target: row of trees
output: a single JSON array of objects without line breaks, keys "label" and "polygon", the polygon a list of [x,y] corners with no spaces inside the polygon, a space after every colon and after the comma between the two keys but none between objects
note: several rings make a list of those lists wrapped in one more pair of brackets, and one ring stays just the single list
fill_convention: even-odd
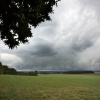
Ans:
[{"label": "row of trees", "polygon": [[13,75],[22,75],[33,76],[37,76],[38,72],[37,74],[37,71],[33,72],[20,72],[13,68],[10,68],[6,65],[2,65],[1,61],[0,64],[0,74],[4,74]]},{"label": "row of trees", "polygon": [[75,70],[71,71],[40,71],[37,73],[42,74],[90,74],[95,73],[93,71],[89,70]]},{"label": "row of trees", "polygon": [[75,70],[77,71],[65,71],[61,74],[90,74],[94,73],[94,71],[88,70],[77,70],[79,71]]}]

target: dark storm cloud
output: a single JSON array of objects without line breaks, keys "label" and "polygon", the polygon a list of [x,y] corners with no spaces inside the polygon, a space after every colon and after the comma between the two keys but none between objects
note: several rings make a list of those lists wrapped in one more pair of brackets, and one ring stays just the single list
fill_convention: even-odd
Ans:
[{"label": "dark storm cloud", "polygon": [[25,58],[34,56],[37,57],[35,56],[40,57],[51,56],[55,56],[57,53],[57,51],[56,51],[53,43],[51,43],[44,39],[39,38],[35,39],[34,39],[32,43],[33,44],[29,44],[32,46],[28,46],[28,49],[27,47],[21,48],[20,47],[19,53],[17,50],[16,53],[17,51],[20,55],[21,51],[25,51],[21,53],[23,54],[21,55],[28,56]]},{"label": "dark storm cloud", "polygon": [[34,55],[42,57],[49,56],[54,56],[57,52],[53,50],[52,46],[48,45],[41,44],[43,45],[40,44],[34,47],[36,49],[32,51],[34,52],[31,52],[31,55]]},{"label": "dark storm cloud", "polygon": [[72,41],[71,49],[77,52],[81,52],[90,47],[93,46],[93,42],[89,40],[92,40],[90,39],[85,39],[81,40],[83,39],[74,38],[73,43]]}]

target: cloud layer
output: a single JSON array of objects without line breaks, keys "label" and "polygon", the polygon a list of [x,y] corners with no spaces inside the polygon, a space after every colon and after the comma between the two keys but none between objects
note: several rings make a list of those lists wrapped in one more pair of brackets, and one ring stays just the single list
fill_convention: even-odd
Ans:
[{"label": "cloud layer", "polygon": [[52,21],[50,22],[41,23],[39,27],[35,28],[37,29],[32,28],[33,36],[34,37],[30,39],[29,44],[21,44],[18,48],[10,51],[6,45],[5,47],[1,40],[0,43],[0,59],[4,64],[8,64],[10,67],[14,67],[18,70],[100,70],[100,20],[100,14],[99,10],[100,6],[100,1],[98,0],[62,0],[62,1],[58,3],[58,7],[54,7],[54,13],[55,14],[51,15]]}]

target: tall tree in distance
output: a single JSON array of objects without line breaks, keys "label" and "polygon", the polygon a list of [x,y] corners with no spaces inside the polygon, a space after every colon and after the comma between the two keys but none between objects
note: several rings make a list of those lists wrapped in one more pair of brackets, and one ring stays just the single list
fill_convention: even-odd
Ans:
[{"label": "tall tree in distance", "polygon": [[0,74],[3,74],[3,67],[1,61],[0,64]]},{"label": "tall tree in distance", "polygon": [[56,3],[61,0],[0,0],[0,37],[2,41],[12,49],[15,47],[17,47],[20,43],[24,43],[28,42],[28,37],[32,37],[31,26],[36,27],[40,24],[39,23],[43,22],[47,20],[51,20],[49,14],[52,13],[53,13],[53,6],[58,4]]},{"label": "tall tree in distance", "polygon": [[2,66],[2,63],[0,61],[0,66]]}]

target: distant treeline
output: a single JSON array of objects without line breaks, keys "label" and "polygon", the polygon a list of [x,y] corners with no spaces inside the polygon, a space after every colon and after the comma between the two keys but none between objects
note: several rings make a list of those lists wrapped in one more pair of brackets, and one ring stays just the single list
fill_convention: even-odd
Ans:
[{"label": "distant treeline", "polygon": [[23,72],[17,71],[17,75],[22,75],[33,76],[37,76],[38,74],[38,72],[36,71],[32,72],[34,71],[30,72],[26,72],[22,71]]},{"label": "distant treeline", "polygon": [[37,74],[37,71],[31,72],[22,72],[15,70],[17,69],[11,68],[10,68],[6,65],[2,65],[1,61],[0,64],[0,74],[4,74],[13,75],[22,75],[33,76],[37,76],[38,72]]},{"label": "distant treeline", "polygon": [[82,70],[84,71],[67,71],[62,73],[65,74],[85,74],[94,73],[94,71],[84,70],[86,71]]},{"label": "distant treeline", "polygon": [[40,71],[37,73],[42,74],[87,74],[94,73],[94,71],[86,70],[79,70],[75,71]]}]

